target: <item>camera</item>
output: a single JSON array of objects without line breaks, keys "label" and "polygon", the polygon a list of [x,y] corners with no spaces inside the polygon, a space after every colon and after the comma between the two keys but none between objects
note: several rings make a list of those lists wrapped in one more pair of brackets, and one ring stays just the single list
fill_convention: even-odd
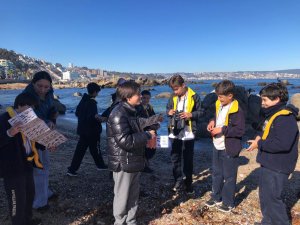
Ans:
[{"label": "camera", "polygon": [[171,120],[171,124],[170,124],[174,134],[176,135],[180,133],[179,132],[185,127],[185,119],[181,119],[180,117],[180,113],[184,112],[182,111],[184,110],[177,111],[179,110],[176,110],[174,115],[173,116]]}]

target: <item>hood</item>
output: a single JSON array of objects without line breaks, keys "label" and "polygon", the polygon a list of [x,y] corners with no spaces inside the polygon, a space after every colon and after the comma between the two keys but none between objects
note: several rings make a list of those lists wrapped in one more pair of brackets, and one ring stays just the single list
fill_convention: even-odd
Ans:
[{"label": "hood", "polygon": [[299,112],[299,109],[293,105],[292,104],[288,104],[286,107],[286,109],[291,111],[293,114],[293,115],[297,117]]}]

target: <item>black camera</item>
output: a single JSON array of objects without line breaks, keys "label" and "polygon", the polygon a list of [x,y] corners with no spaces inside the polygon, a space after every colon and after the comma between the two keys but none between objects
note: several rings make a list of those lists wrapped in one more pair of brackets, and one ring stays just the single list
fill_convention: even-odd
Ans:
[{"label": "black camera", "polygon": [[177,135],[178,135],[181,130],[184,129],[185,125],[185,119],[181,119],[180,117],[180,113],[184,112],[183,111],[183,110],[180,111],[176,110],[174,115],[173,116],[171,120],[171,127],[173,131],[174,134]]}]

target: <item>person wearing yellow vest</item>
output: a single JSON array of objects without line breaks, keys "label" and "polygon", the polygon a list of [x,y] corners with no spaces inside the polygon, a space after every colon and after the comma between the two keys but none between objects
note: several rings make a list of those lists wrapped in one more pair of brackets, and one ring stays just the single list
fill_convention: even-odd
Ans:
[{"label": "person wearing yellow vest", "polygon": [[20,124],[18,124],[11,126],[8,121],[12,116],[12,110],[15,115],[22,112],[30,107],[33,107],[37,105],[37,101],[32,95],[25,93],[21,93],[16,97],[13,108],[9,107],[6,112],[0,115],[0,177],[3,178],[5,191],[7,196],[10,216],[13,225],[26,224],[37,224],[41,222],[40,219],[32,219],[32,206],[35,190],[33,175],[33,168],[34,164],[39,164],[35,166],[43,167],[39,162],[35,163],[32,143],[20,132]]},{"label": "person wearing yellow vest", "polygon": [[215,91],[218,97],[215,106],[216,110],[214,119],[209,122],[207,129],[213,138],[214,148],[213,146],[212,167],[212,188],[211,199],[206,202],[207,207],[211,207],[218,206],[217,209],[223,212],[230,212],[234,206],[236,184],[239,154],[242,148],[241,141],[243,135],[245,131],[245,122],[244,113],[239,105],[238,101],[234,99],[235,86],[233,82],[228,80],[225,80],[217,84]]},{"label": "person wearing yellow vest", "polygon": [[260,204],[263,218],[261,222],[255,224],[289,225],[291,224],[287,215],[286,206],[283,201],[282,196],[284,187],[288,182],[288,177],[295,169],[298,156],[298,149],[299,133],[296,119],[299,109],[292,105],[287,105],[288,99],[288,92],[286,87],[280,83],[271,83],[263,88],[260,92],[260,94],[262,101],[262,109],[265,119],[262,125],[261,132],[256,136],[255,140],[248,140],[251,144],[247,150],[252,151],[258,148],[257,158],[257,162],[261,164],[260,170],[259,187],[259,192]]},{"label": "person wearing yellow vest", "polygon": [[[194,194],[192,184],[193,164],[194,144],[194,140],[197,129],[197,124],[198,119],[202,114],[199,95],[186,85],[183,78],[179,75],[173,75],[168,82],[173,91],[173,95],[169,100],[166,109],[167,114],[169,118],[169,137],[171,140],[172,146],[171,155],[171,159],[173,166],[173,173],[175,184],[172,190],[176,192],[182,189],[184,183],[186,194]],[[182,166],[182,156],[183,158],[183,172],[186,177],[183,181]]]}]

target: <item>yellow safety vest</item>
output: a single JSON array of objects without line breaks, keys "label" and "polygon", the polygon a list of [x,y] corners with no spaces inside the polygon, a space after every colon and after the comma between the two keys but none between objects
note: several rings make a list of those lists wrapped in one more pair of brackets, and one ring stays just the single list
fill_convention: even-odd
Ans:
[{"label": "yellow safety vest", "polygon": [[292,114],[292,112],[288,110],[284,109],[282,110],[281,110],[274,114],[269,120],[266,125],[263,133],[262,140],[266,140],[267,136],[268,137],[271,126],[273,122],[278,116],[283,116],[281,115],[285,116],[291,114]]},{"label": "yellow safety vest", "polygon": [[[33,155],[34,156],[29,156],[28,155],[27,160],[30,161],[34,160],[34,162],[36,166],[37,167],[41,169],[43,169],[43,166],[40,161],[39,158],[38,152],[36,146],[36,142],[32,141],[30,141],[32,149]],[[6,110],[11,118],[15,116],[15,112],[13,108],[11,107],[7,107]],[[21,132],[21,134],[24,146],[26,143],[26,139],[25,135]]]}]

